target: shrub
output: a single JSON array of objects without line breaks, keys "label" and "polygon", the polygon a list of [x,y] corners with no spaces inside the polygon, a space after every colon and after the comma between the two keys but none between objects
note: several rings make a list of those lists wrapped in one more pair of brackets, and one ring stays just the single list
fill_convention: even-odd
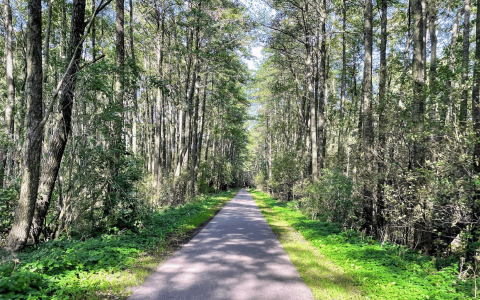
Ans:
[{"label": "shrub", "polygon": [[335,170],[324,169],[318,182],[309,182],[295,185],[295,195],[300,196],[299,204],[299,208],[313,219],[319,219],[323,221],[338,222],[346,223],[352,220],[353,216],[354,201],[352,195],[353,184],[350,179],[343,175],[341,171]]},{"label": "shrub", "polygon": [[274,195],[282,200],[292,200],[293,196],[293,187],[296,182],[300,179],[300,171],[299,167],[300,163],[298,157],[298,155],[294,152],[281,152],[278,156],[273,159],[272,164],[272,176],[270,180],[270,186]]},{"label": "shrub", "polygon": [[0,241],[2,238],[2,236],[7,234],[12,226],[14,211],[18,201],[18,187],[13,186],[8,189],[0,189]]}]

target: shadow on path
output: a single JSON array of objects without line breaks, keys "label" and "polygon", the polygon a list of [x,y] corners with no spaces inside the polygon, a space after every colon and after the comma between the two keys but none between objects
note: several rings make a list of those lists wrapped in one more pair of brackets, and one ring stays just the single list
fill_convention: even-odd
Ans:
[{"label": "shadow on path", "polygon": [[162,265],[157,270],[143,285],[135,290],[129,300],[146,299],[203,299],[207,300],[222,299],[297,299],[306,300],[313,299],[311,291],[303,281],[261,213],[258,207],[248,192],[241,190],[200,233]]}]

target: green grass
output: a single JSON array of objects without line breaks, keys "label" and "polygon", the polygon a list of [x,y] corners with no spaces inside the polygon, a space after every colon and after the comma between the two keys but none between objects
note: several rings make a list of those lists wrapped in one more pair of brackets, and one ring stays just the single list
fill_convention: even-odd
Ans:
[{"label": "green grass", "polygon": [[190,233],[209,219],[239,191],[235,190],[217,195],[209,196],[201,201],[177,207],[171,207],[144,217],[138,227],[138,232],[127,231],[117,235],[104,235],[98,238],[92,238],[85,241],[64,239],[42,243],[38,248],[29,248],[24,252],[16,254],[16,258],[5,256],[0,261],[0,299],[125,299],[131,292],[131,286],[138,286],[155,270],[159,263],[166,259],[187,238]]},{"label": "green grass", "polygon": [[307,285],[311,288],[315,299],[364,299],[362,293],[355,285],[353,278],[347,274],[330,260],[320,253],[316,247],[315,247],[294,229],[290,225],[287,221],[287,217],[286,212],[278,210],[278,207],[273,207],[274,202],[265,194],[254,191],[250,191],[265,217],[287,253]]},{"label": "green grass", "polygon": [[[276,201],[263,192],[251,191],[254,198],[261,208],[268,221],[307,284],[312,290],[316,299],[473,299],[475,291],[475,285],[474,280],[459,280],[458,275],[458,263],[454,260],[446,260],[425,256],[401,246],[386,243],[382,245],[376,241],[357,232],[342,229],[340,224],[325,223],[312,219],[291,207],[285,202]],[[297,231],[304,239],[295,237]]]}]

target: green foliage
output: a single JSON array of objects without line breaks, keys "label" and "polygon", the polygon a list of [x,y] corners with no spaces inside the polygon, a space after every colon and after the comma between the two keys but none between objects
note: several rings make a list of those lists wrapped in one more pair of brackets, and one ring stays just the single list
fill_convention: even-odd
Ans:
[{"label": "green foliage", "polygon": [[254,183],[256,188],[262,191],[267,191],[267,176],[262,172],[261,172],[254,176]]},{"label": "green foliage", "polygon": [[[82,199],[82,201],[70,201],[70,208],[79,215],[70,222],[66,222],[65,227],[70,229],[72,235],[97,235],[108,232],[109,228],[134,229],[134,225],[145,208],[145,199],[137,192],[136,183],[142,179],[144,175],[143,160],[138,157],[129,155],[120,155],[116,175],[113,169],[115,153],[119,150],[113,148],[105,149],[99,146],[92,146],[96,143],[93,139],[77,141],[82,146],[76,154],[67,152],[62,163],[63,167],[68,168],[76,158],[82,159],[85,164],[76,166],[79,170],[64,180],[54,193],[52,206],[63,206],[59,197],[61,192],[64,199]],[[49,230],[53,230],[58,214],[57,210],[50,210],[47,218]],[[68,186],[62,190],[62,186]]]},{"label": "green foliage", "polygon": [[13,185],[7,189],[0,189],[0,239],[6,234],[7,234],[11,227],[13,220],[14,210],[17,204],[18,200],[19,188]]},{"label": "green foliage", "polygon": [[[16,258],[10,259],[0,259],[0,299],[38,299],[42,298],[57,299],[89,299],[94,298],[103,281],[114,274],[134,265],[139,256],[155,249],[159,243],[165,241],[170,233],[177,232],[183,232],[187,228],[194,228],[207,219],[212,215],[212,208],[221,202],[234,196],[236,192],[232,191],[215,196],[204,197],[183,206],[169,207],[157,212],[152,212],[138,219],[133,230],[111,230],[117,232],[109,234],[104,234],[97,238],[92,238],[85,241],[70,238],[66,236],[56,241],[49,241],[41,244],[36,248],[27,248],[25,252],[16,254]],[[4,256],[9,254],[0,253]]]},{"label": "green foliage", "polygon": [[201,193],[211,193],[215,191],[215,188],[211,179],[213,178],[213,171],[210,167],[208,163],[204,162],[201,162],[199,168],[199,172],[200,176],[198,177],[197,184],[198,192]]},{"label": "green foliage", "polygon": [[264,202],[315,246],[322,254],[330,258],[350,276],[355,279],[355,284],[365,291],[368,298],[373,299],[473,299],[476,284],[473,279],[469,279],[472,274],[459,274],[461,262],[454,259],[443,259],[423,255],[416,251],[410,250],[404,246],[400,246],[388,243],[380,243],[361,232],[348,230],[338,223],[323,222],[319,220],[312,220],[309,215],[291,208],[287,203],[274,200],[266,194],[258,191],[252,191],[254,198]]},{"label": "green foliage", "polygon": [[352,197],[353,184],[350,179],[343,175],[341,171],[337,170],[323,169],[319,181],[313,183],[309,182],[305,184],[297,184],[295,187],[295,195],[301,198],[296,204],[301,210],[313,219],[319,219],[324,222],[328,221],[333,222],[344,222],[344,224],[351,224],[354,219],[354,214],[355,202]]},{"label": "green foliage", "polygon": [[278,156],[273,159],[272,164],[272,176],[269,182],[273,192],[278,197],[283,200],[291,200],[293,191],[292,190],[294,185],[300,178],[300,171],[298,166],[300,163],[296,153],[292,151],[286,151],[278,154]]}]

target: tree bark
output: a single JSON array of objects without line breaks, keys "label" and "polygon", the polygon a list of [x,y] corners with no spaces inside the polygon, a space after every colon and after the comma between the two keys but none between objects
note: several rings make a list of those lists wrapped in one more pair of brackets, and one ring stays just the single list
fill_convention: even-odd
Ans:
[{"label": "tree bark", "polygon": [[[92,57],[94,61],[96,58],[96,26],[95,19],[93,19],[92,22],[92,29],[91,27],[92,33],[92,38],[91,36],[92,42]],[[92,11],[95,11],[96,5],[95,0],[92,0]]]},{"label": "tree bark", "polygon": [[317,136],[318,152],[318,166],[317,168],[319,177],[323,168],[325,156],[326,144],[326,132],[325,127],[326,123],[325,116],[325,101],[327,90],[326,92],[327,72],[327,60],[326,37],[327,39],[326,30],[326,0],[323,0],[321,11],[321,27],[322,39],[320,49],[320,62],[318,75],[319,79],[318,85],[320,90],[319,91],[319,99],[316,101],[318,106],[317,119],[318,132]]},{"label": "tree bark", "polygon": [[[426,200],[424,196],[424,192],[425,178],[422,172],[425,168],[426,154],[426,147],[424,135],[425,100],[424,91],[424,82],[423,43],[423,37],[424,31],[422,30],[424,21],[422,10],[422,0],[413,0],[412,6],[414,22],[414,29],[413,64],[413,78],[414,82],[413,91],[412,116],[413,130],[416,139],[413,142],[412,165],[412,170],[414,173],[415,179],[413,183],[415,191],[415,206],[421,211],[421,207]],[[424,220],[420,220],[415,223],[415,242],[421,248],[428,247],[424,239],[425,224]]]},{"label": "tree bark", "polygon": [[[5,53],[6,59],[5,63],[6,71],[7,97],[7,104],[5,110],[5,133],[13,143],[14,133],[14,125],[13,110],[15,99],[15,92],[13,70],[13,65],[12,36],[13,32],[12,19],[12,12],[9,0],[4,0],[5,22]],[[7,164],[7,157],[9,156],[8,149],[4,147],[0,156],[0,188],[3,188],[5,182],[4,178],[6,174]]]},{"label": "tree bark", "polygon": [[[123,118],[117,117],[124,114],[123,106],[124,107],[124,80],[125,44],[124,15],[124,0],[116,0],[115,7],[116,16],[115,25],[115,63],[116,67],[114,87],[115,95],[113,106],[116,112],[116,118],[112,121],[113,133],[111,148],[114,152],[111,168],[113,182],[115,181],[119,173],[120,164],[119,166],[121,153],[124,153],[124,146],[122,137],[123,131]],[[114,199],[111,198],[115,194],[117,198],[119,191],[110,182],[107,187],[107,194],[106,201],[103,208],[103,214],[106,218],[111,215],[111,209],[115,206]]]},{"label": "tree bark", "polygon": [[[430,91],[429,92],[429,117],[431,123],[435,123],[437,119],[437,113],[436,109],[437,105],[436,75],[437,59],[437,48],[436,25],[436,5],[435,0],[429,0],[427,4],[428,13],[428,25],[429,27],[431,48],[430,59],[429,82]],[[433,228],[433,202],[428,199],[424,199],[425,203],[424,202],[425,229],[423,234],[424,238],[424,251],[426,255],[429,255],[432,248]],[[430,146],[432,150],[436,142],[436,127],[430,137]],[[431,161],[436,160],[433,152],[430,156]]]},{"label": "tree bark", "polygon": [[[429,16],[429,27],[431,48],[430,59],[429,81],[430,93],[430,121],[435,123],[437,120],[437,80],[436,82],[437,74],[437,47],[436,24],[436,5],[435,0],[429,0],[428,4]],[[434,141],[435,137],[430,140]]]},{"label": "tree bark", "polygon": [[45,55],[45,59],[44,78],[44,84],[47,83],[48,79],[50,59],[50,36],[51,28],[52,16],[53,4],[53,0],[48,1],[48,12],[47,25],[45,37],[45,45],[44,49]]},{"label": "tree bark", "polygon": [[199,105],[199,84],[200,78],[197,78],[195,82],[196,82],[196,94],[195,101],[193,109],[194,109],[193,125],[192,136],[192,150],[191,171],[190,194],[191,196],[195,195],[196,178],[197,176],[196,174],[197,158],[198,128]]},{"label": "tree bark", "polygon": [[[424,66],[422,57],[423,41],[423,29],[422,31],[423,23],[421,0],[413,0],[412,10],[413,8],[414,28],[413,66],[414,94],[414,99],[412,107],[412,120],[414,127],[415,133],[422,136],[424,123],[425,109],[425,98],[423,93],[424,85],[424,78],[423,74],[424,70]],[[420,138],[415,140],[413,154],[413,168],[423,168],[425,163],[425,146]]]},{"label": "tree bark", "polygon": [[155,155],[154,174],[159,182],[159,180],[162,172],[161,168],[162,164],[162,131],[163,108],[164,97],[163,92],[163,72],[164,50],[164,46],[165,28],[164,30],[165,15],[162,8],[162,13],[158,12],[158,29],[157,27],[158,35],[157,63],[158,65],[158,73],[161,83],[157,89],[156,114],[155,147]]},{"label": "tree bark", "polygon": [[[346,0],[343,0],[342,13],[343,17],[342,24],[342,31],[343,29],[342,38],[342,64],[341,87],[339,118],[339,123],[343,122],[343,114],[345,102],[346,86],[346,69],[347,65],[346,54],[346,38],[345,40],[346,34],[345,35],[346,27]],[[338,143],[337,156],[339,161],[342,165],[343,169],[343,162],[344,150],[342,138],[343,132],[341,129],[343,127],[339,126],[339,132]]]},{"label": "tree bark", "polygon": [[406,39],[406,45],[404,55],[404,59],[403,74],[406,74],[409,64],[409,57],[411,41],[410,31],[411,29],[411,0],[407,0],[407,20]]},{"label": "tree bark", "polygon": [[[476,174],[480,174],[480,104],[479,100],[480,80],[480,47],[477,46],[475,49],[475,59],[473,79],[472,100],[472,115],[473,127],[476,139],[475,140],[473,154],[473,168]],[[480,14],[477,14],[476,19],[476,45],[480,45]],[[477,1],[477,11],[480,12],[480,1]]]},{"label": "tree bark", "polygon": [[76,86],[78,69],[80,64],[83,43],[81,42],[85,31],[85,16],[86,0],[75,0],[73,3],[70,38],[67,56],[67,61],[74,60],[73,67],[69,69],[66,79],[62,88],[59,104],[59,116],[56,123],[55,130],[49,140],[49,147],[46,162],[43,167],[40,181],[39,196],[35,205],[35,212],[32,224],[32,235],[36,244],[41,234],[50,203],[67,142],[71,131],[72,111]]},{"label": "tree bark", "polygon": [[[472,100],[472,117],[473,127],[475,138],[473,153],[473,163],[472,163],[474,172],[478,175],[480,175],[480,103],[479,99],[480,83],[480,13],[477,13],[476,18],[476,39],[475,58],[473,79]],[[473,202],[472,214],[475,222],[479,223],[478,222],[480,215],[480,206],[478,205],[478,201],[480,197],[480,190],[476,187]],[[477,1],[477,12],[480,12],[480,1]],[[474,228],[478,230],[478,224]]]},{"label": "tree bark", "polygon": [[40,126],[43,118],[43,97],[42,46],[42,7],[41,0],[28,0],[27,8],[28,12],[27,31],[26,35],[27,45],[27,87],[26,96],[28,111],[27,109],[26,131],[23,149],[22,168],[22,180],[19,201],[15,213],[13,226],[7,238],[7,247],[14,251],[19,251],[25,247],[29,234],[35,207],[35,202],[37,197],[40,171],[40,160],[42,148],[43,134],[43,126]]},{"label": "tree bark", "polygon": [[365,52],[363,78],[362,91],[363,89],[363,107],[362,111],[363,115],[363,119],[362,150],[364,155],[362,167],[363,169],[364,186],[363,193],[363,206],[365,222],[363,227],[368,230],[372,230],[374,215],[373,209],[374,205],[373,200],[373,184],[372,162],[374,142],[372,104],[373,96],[372,73],[373,34],[373,25],[372,0],[366,0],[366,3],[364,13],[364,46]]},{"label": "tree bark", "polygon": [[[136,85],[134,84],[132,91],[133,108],[132,125],[132,151],[135,155],[137,152],[137,118],[138,110],[137,94],[138,90]],[[130,10],[130,45],[132,53],[133,71],[135,79],[138,77],[136,57],[135,58],[134,37],[134,8],[133,1],[129,0]],[[94,42],[93,28],[92,26],[92,39]]]},{"label": "tree bark", "polygon": [[462,95],[462,100],[460,106],[460,111],[459,120],[461,128],[462,133],[465,133],[466,128],[468,99],[468,90],[465,86],[468,80],[469,66],[470,44],[470,0],[465,0],[464,11],[465,9],[464,18],[463,41],[463,50],[462,71],[462,75],[461,82],[463,90]]},{"label": "tree bark", "polygon": [[[198,148],[198,156],[197,169],[200,164],[201,160],[201,156],[203,144],[203,139],[205,124],[206,120],[205,119],[205,110],[207,94],[208,80],[208,74],[209,73],[205,74],[203,98],[202,103],[201,122],[201,126],[199,135]],[[212,94],[213,92],[213,73],[212,75]]]},{"label": "tree bark", "polygon": [[[115,23],[116,41],[115,39],[116,53],[115,60],[117,71],[116,70],[115,87],[115,99],[118,106],[123,107],[124,87],[124,71],[125,49],[125,42],[124,19],[124,0],[116,0],[116,19]],[[121,137],[122,125],[116,123],[117,129],[116,133],[121,133],[117,138]]]},{"label": "tree bark", "polygon": [[377,211],[376,228],[377,234],[383,231],[384,235],[385,223],[385,201],[383,193],[384,193],[385,176],[386,166],[385,162],[386,154],[386,125],[387,121],[386,116],[387,92],[386,90],[387,70],[387,58],[386,54],[387,46],[387,30],[388,4],[387,0],[381,0],[381,34],[380,57],[379,91],[379,104],[378,113],[379,117],[378,142],[378,162],[377,166],[378,170],[377,195]]}]

